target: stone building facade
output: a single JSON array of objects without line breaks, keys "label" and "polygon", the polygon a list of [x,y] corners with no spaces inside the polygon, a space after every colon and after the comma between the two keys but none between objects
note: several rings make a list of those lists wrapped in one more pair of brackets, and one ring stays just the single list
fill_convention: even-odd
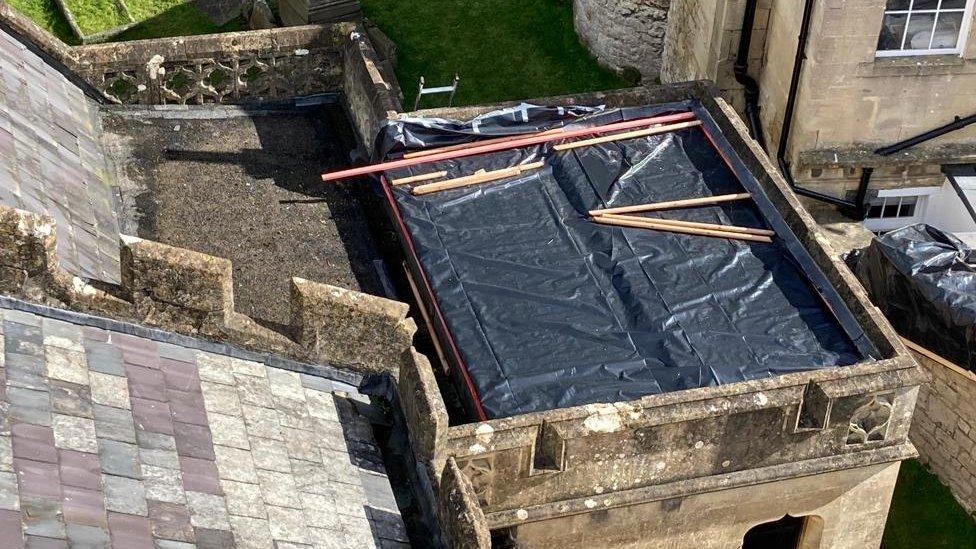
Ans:
[{"label": "stone building facade", "polygon": [[[905,31],[898,18],[908,17],[907,10],[890,11],[885,0],[850,2],[827,0],[757,0],[747,73],[758,82],[762,130],[771,155],[779,148],[805,9],[809,5],[805,55],[795,91],[795,109],[784,157],[796,181],[805,188],[851,200],[865,168],[872,168],[869,199],[880,191],[911,187],[915,196],[927,193],[923,188],[943,185],[942,166],[972,162],[976,153],[976,126],[970,126],[892,155],[877,154],[875,150],[976,113],[976,30],[973,1],[958,0],[945,4],[952,9],[938,13],[946,22],[923,47],[920,27],[912,27],[904,36],[903,49],[879,48],[879,37]],[[742,87],[730,73],[740,38],[745,0],[672,2],[661,74],[665,82],[701,78],[713,80],[738,110],[743,111]],[[923,23],[936,14],[934,10],[911,15]]]}]

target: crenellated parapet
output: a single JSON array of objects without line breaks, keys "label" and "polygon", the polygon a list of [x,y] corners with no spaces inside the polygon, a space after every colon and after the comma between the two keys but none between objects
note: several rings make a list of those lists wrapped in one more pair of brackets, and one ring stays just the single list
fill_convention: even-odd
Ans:
[{"label": "crenellated parapet", "polygon": [[279,333],[235,311],[231,261],[139,238],[123,236],[121,243],[122,279],[121,285],[95,284],[64,272],[57,261],[57,228],[52,218],[0,205],[0,292],[22,299],[100,315],[130,320],[180,333],[204,337],[256,350],[278,353],[302,361],[327,364],[360,372],[397,372],[403,354],[410,349],[416,324],[407,316],[407,304],[298,278],[292,280],[291,306],[293,323]]}]

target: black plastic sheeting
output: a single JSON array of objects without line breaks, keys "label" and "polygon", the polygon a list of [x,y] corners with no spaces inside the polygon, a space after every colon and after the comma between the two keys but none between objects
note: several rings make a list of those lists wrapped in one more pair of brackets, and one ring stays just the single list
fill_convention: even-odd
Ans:
[{"label": "black plastic sheeting", "polygon": [[[427,309],[444,322],[451,349],[457,349],[466,380],[485,417],[494,418],[590,403],[624,401],[647,395],[856,363],[874,351],[851,315],[744,166],[754,199],[661,213],[661,217],[775,229],[779,235],[769,244],[597,225],[586,218],[589,209],[739,192],[745,190],[701,127],[557,153],[544,145],[421,165],[386,173],[388,179],[446,169],[450,178],[545,159],[544,169],[507,180],[418,196],[411,195],[408,186],[384,187],[407,234],[401,235],[436,303]],[[498,111],[466,123],[429,119],[408,119],[391,122],[377,137],[377,157],[390,160],[405,150],[469,142],[473,137],[531,132],[569,124],[599,124],[694,109],[711,135],[722,136],[705,110],[690,102],[660,106],[622,109],[522,107]],[[843,315],[844,326],[830,309]]]},{"label": "black plastic sheeting", "polygon": [[971,249],[955,236],[924,224],[917,224],[887,233],[873,240],[869,246],[850,255],[847,260],[874,302],[887,317],[899,334],[964,367],[976,370],[976,250]]}]

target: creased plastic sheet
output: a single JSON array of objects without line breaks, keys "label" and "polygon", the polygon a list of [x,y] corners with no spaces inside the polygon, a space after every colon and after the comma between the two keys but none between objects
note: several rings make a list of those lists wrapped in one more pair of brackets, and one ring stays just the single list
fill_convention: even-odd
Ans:
[{"label": "creased plastic sheet", "polygon": [[[545,145],[433,163],[386,173],[390,178],[444,170],[452,177],[545,159],[545,168],[508,180],[417,196],[406,186],[394,186],[391,192],[416,257],[429,284],[486,415],[493,418],[589,403],[631,400],[644,395],[701,387],[858,362],[863,357],[778,239],[769,244],[598,225],[586,218],[590,209],[745,191],[699,127],[678,132],[558,152]],[[681,104],[635,109],[532,108],[525,114],[516,109],[481,119],[477,126],[488,135],[514,133],[511,125],[536,131],[585,119],[592,124],[688,109]],[[378,156],[388,159],[409,148],[465,142],[472,126],[456,122],[406,120],[392,123],[377,137]],[[768,226],[752,200],[663,212],[660,217],[763,228]]]},{"label": "creased plastic sheet", "polygon": [[955,236],[923,223],[892,231],[875,239],[868,247],[850,256],[848,261],[875,303],[887,317],[899,334],[964,367],[976,370],[976,250],[971,249]]}]

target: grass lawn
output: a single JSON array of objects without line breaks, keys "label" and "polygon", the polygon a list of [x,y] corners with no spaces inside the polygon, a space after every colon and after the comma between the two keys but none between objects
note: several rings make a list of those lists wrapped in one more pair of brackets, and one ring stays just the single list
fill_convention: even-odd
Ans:
[{"label": "grass lawn", "polygon": [[[573,25],[571,2],[555,0],[361,0],[365,15],[379,26],[398,46],[397,76],[405,96],[404,107],[411,110],[421,74],[430,86],[448,85],[456,72],[461,76],[456,104],[473,104],[624,87],[628,85],[623,79],[601,68],[578,40]],[[434,96],[426,98],[422,106],[436,106],[447,97]]]},{"label": "grass lawn", "polygon": [[976,548],[976,521],[954,499],[949,490],[939,479],[916,460],[910,460],[902,463],[884,535],[883,549],[914,549],[923,547],[927,549]]},{"label": "grass lawn", "polygon": [[[183,0],[124,0],[132,16],[142,22],[113,39],[119,41],[187,35],[193,35],[242,30],[246,28],[245,22],[240,18],[221,26],[214,25],[200,10]],[[7,0],[10,4],[57,37],[70,44],[77,44],[78,40],[72,33],[66,20],[53,0]],[[90,33],[106,29],[124,22],[115,8],[113,0],[66,0],[83,31]]]}]

